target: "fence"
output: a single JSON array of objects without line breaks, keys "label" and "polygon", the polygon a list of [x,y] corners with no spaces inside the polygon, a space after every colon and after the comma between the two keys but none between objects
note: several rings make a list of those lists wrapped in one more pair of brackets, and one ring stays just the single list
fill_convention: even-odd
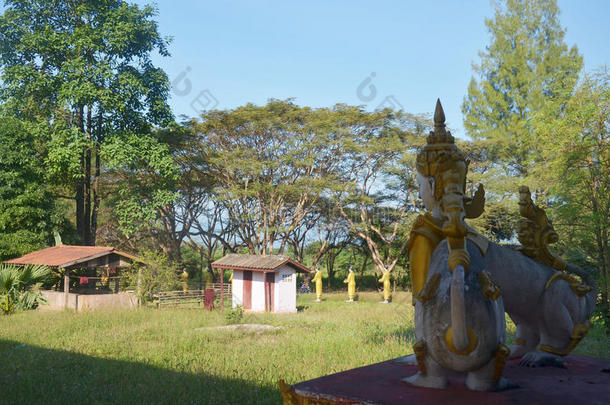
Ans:
[{"label": "fence", "polygon": [[[204,303],[205,293],[206,289],[195,289],[193,290],[186,290],[157,292],[153,296],[153,301],[157,308],[164,306],[193,305],[195,304],[199,307]],[[215,304],[220,304],[221,287],[220,283],[213,283],[214,297]],[[225,300],[231,300],[231,284],[224,284],[223,289]]]}]

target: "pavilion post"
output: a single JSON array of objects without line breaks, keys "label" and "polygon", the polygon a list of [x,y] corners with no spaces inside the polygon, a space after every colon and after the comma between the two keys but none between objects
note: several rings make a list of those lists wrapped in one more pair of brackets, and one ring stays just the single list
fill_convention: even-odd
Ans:
[{"label": "pavilion post", "polygon": [[142,277],[141,266],[138,266],[137,281],[137,293],[138,299],[139,301],[142,293]]},{"label": "pavilion post", "polygon": [[64,309],[68,309],[69,293],[69,269],[66,268],[64,272]]},{"label": "pavilion post", "polygon": [[221,297],[221,310],[225,311],[224,310],[224,270],[222,267],[220,270],[220,285],[221,293],[220,291]]}]

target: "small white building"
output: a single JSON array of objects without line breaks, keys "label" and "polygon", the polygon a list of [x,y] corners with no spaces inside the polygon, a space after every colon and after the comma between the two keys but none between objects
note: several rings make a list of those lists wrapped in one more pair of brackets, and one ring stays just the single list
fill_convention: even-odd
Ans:
[{"label": "small white building", "polygon": [[241,254],[230,254],[212,263],[212,267],[222,270],[229,269],[233,271],[232,288],[232,308],[240,305],[246,310],[253,312],[293,313],[297,311],[296,304],[296,273],[312,273],[307,267],[285,256],[273,255],[264,256]]}]

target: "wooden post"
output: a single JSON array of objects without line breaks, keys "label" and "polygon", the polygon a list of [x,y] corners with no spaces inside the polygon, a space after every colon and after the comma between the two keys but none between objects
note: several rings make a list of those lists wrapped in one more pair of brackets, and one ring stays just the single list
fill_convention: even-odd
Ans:
[{"label": "wooden post", "polygon": [[69,269],[65,269],[64,274],[64,309],[68,309],[69,291]]},{"label": "wooden post", "polygon": [[220,291],[221,297],[221,310],[224,311],[224,270],[222,267],[220,270],[220,285],[221,293]]},{"label": "wooden post", "polygon": [[141,304],[141,297],[140,299],[142,292],[142,277],[141,266],[138,266],[137,285],[137,291],[136,293],[138,301],[138,304]]},{"label": "wooden post", "polygon": [[117,293],[119,292],[119,284],[118,271],[116,267],[113,268],[113,272],[116,278],[115,279],[115,285],[114,292]]},{"label": "wooden post", "polygon": [[199,290],[203,291],[204,290],[204,286],[203,282],[204,282],[203,278],[204,270],[203,272],[204,263],[203,254],[200,250],[200,260],[201,262],[199,276],[200,274]]}]

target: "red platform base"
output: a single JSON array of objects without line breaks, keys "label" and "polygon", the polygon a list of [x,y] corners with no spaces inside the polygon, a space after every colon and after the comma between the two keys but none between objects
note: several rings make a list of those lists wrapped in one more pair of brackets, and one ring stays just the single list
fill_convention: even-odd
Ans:
[{"label": "red platform base", "polygon": [[397,363],[391,360],[303,382],[292,386],[292,394],[296,394],[297,400],[292,402],[307,404],[418,404],[489,404],[493,405],[516,404],[534,404],[547,405],[568,404],[605,405],[610,404],[610,359],[602,359],[580,356],[566,356],[566,369],[548,367],[538,368],[520,367],[517,359],[508,361],[505,367],[503,375],[520,384],[520,388],[497,392],[475,392],[464,388],[465,376],[457,372],[450,375],[450,386],[445,390],[414,387],[402,381],[402,378],[412,375],[417,371],[417,367]]}]

